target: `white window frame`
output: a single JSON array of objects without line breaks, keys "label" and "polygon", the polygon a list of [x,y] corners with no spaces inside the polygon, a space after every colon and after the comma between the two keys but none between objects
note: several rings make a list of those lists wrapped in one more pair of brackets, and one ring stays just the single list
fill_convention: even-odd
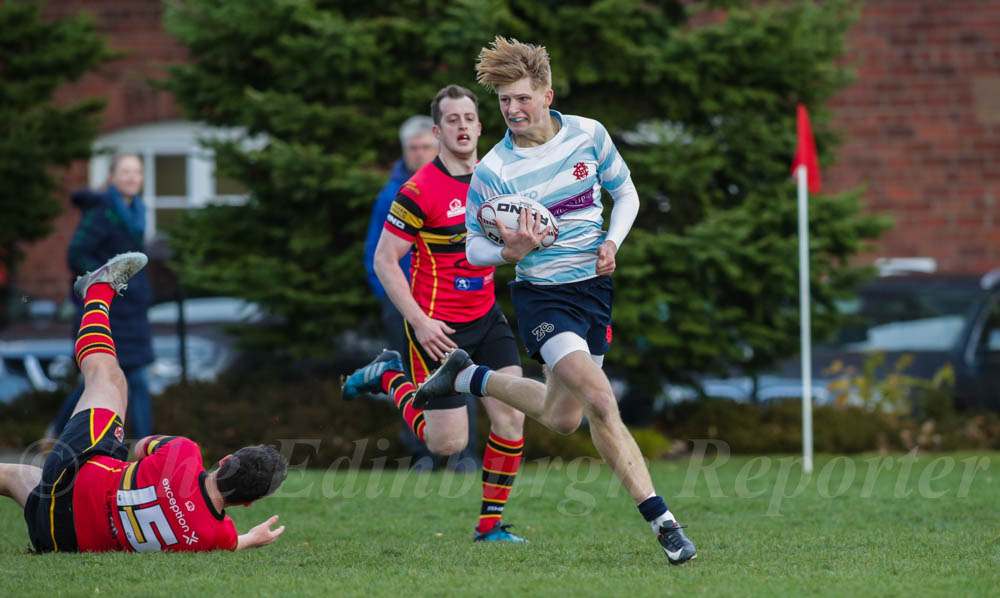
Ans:
[{"label": "white window frame", "polygon": [[[143,200],[146,207],[146,241],[151,240],[157,233],[156,209],[174,209],[199,208],[211,204],[241,205],[246,203],[247,195],[215,195],[215,153],[199,144],[202,139],[247,139],[243,128],[220,129],[189,121],[170,120],[124,128],[100,136],[93,144],[94,154],[89,163],[89,184],[93,189],[103,186],[107,181],[112,155],[123,152],[136,153],[142,157],[144,168]],[[156,168],[155,159],[156,155],[185,155],[187,159],[187,196],[156,196]],[[243,142],[244,150],[262,149],[267,139],[260,136]]]}]

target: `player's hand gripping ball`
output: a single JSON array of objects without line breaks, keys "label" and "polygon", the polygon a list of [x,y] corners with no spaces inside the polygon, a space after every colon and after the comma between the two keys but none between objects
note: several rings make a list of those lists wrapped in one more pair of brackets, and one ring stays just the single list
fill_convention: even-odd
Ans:
[{"label": "player's hand gripping ball", "polygon": [[529,226],[533,223],[535,213],[540,214],[540,224],[542,228],[549,227],[550,230],[533,250],[539,250],[549,247],[556,242],[559,233],[555,219],[547,208],[538,201],[514,194],[506,194],[493,197],[480,206],[477,215],[478,221],[486,237],[498,245],[505,245],[497,223],[501,221],[506,229],[517,229],[520,225],[520,215],[523,207],[527,207],[529,211]]}]

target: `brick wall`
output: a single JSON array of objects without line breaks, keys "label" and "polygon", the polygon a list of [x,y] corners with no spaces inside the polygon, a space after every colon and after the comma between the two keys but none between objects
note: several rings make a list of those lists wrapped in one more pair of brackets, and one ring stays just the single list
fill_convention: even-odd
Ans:
[{"label": "brick wall", "polygon": [[871,256],[927,256],[937,258],[940,271],[977,272],[1000,266],[1000,16],[1000,2],[988,0],[868,0],[860,20],[851,31],[846,61],[855,67],[859,79],[829,104],[835,114],[833,123],[844,139],[836,166],[824,173],[827,190],[835,191],[864,185],[867,210],[892,214],[896,224]]},{"label": "brick wall", "polygon": [[[835,126],[845,139],[836,165],[824,172],[825,189],[835,191],[864,186],[866,209],[893,215],[896,225],[865,260],[880,256],[928,256],[936,258],[942,271],[979,271],[1000,266],[1000,84],[1000,2],[991,0],[867,0],[860,21],[850,31],[846,61],[855,66],[859,79],[831,102]],[[108,101],[102,131],[181,116],[180,110],[167,94],[152,90],[143,79],[163,74],[155,63],[185,60],[184,49],[163,31],[161,0],[49,0],[45,14],[55,18],[82,10],[92,14],[112,46],[132,54],[59,91],[59,100],[70,102],[82,97],[104,96]],[[58,300],[67,293],[69,273],[65,265],[65,250],[77,219],[76,210],[70,206],[56,222],[57,233],[31,247],[15,284],[39,296]],[[69,171],[63,182],[66,190],[86,185],[86,168],[80,163]]]},{"label": "brick wall", "polygon": [[[182,112],[168,93],[152,89],[145,79],[162,77],[162,63],[182,61],[187,57],[183,47],[162,29],[162,0],[48,0],[43,13],[48,18],[65,17],[83,11],[92,16],[100,34],[106,37],[110,48],[127,52],[126,56],[106,65],[94,73],[89,73],[73,84],[62,87],[55,98],[57,102],[71,104],[89,97],[100,97],[107,100],[100,127],[102,133],[144,123],[181,118]],[[26,259],[20,266],[14,285],[36,296],[57,301],[64,299],[69,291],[70,273],[66,263],[66,249],[79,217],[79,212],[69,202],[68,191],[88,185],[86,162],[80,161],[67,171],[62,180],[63,191],[59,196],[65,207],[62,215],[54,221],[55,232],[43,240],[25,247]]]}]

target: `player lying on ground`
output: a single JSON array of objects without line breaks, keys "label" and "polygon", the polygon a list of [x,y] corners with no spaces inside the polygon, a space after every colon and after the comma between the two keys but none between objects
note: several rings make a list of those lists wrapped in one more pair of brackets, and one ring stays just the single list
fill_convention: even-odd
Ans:
[{"label": "player lying on ground", "polygon": [[272,530],[277,514],[240,536],[224,510],[227,506],[247,505],[277,489],[285,478],[285,462],[273,448],[262,446],[245,447],[221,460],[217,469],[208,474],[204,469],[199,447],[189,439],[175,436],[149,436],[136,443],[134,451],[137,461],[129,463],[123,430],[127,401],[126,381],[117,361],[108,318],[112,298],[126,288],[128,279],[146,265],[147,257],[139,252],[117,255],[100,268],[77,279],[73,290],[85,301],[84,314],[76,344],[76,357],[85,378],[85,389],[70,420],[42,468],[21,464],[0,464],[0,493],[10,497],[23,507],[32,545],[39,552],[155,551],[160,550],[188,551],[235,550],[269,544],[284,532],[284,525]]},{"label": "player lying on ground", "polygon": [[[414,391],[450,348],[462,347],[492,368],[518,378],[521,374],[520,359],[514,335],[495,300],[494,267],[471,267],[465,259],[465,203],[469,181],[477,160],[477,142],[481,133],[476,96],[466,88],[451,84],[439,91],[431,104],[434,136],[440,141],[438,158],[421,168],[401,188],[387,218],[375,255],[374,268],[390,299],[405,318],[410,378],[397,351],[386,351],[346,379],[341,393],[345,400],[382,391],[392,396],[405,422],[435,455],[457,455],[469,442],[466,394],[445,393],[418,409],[411,404]],[[491,421],[491,429],[484,455],[482,476],[483,500],[473,541],[524,541],[500,521],[523,454],[523,413],[485,395],[481,400]],[[399,260],[412,249],[412,287],[399,265]]]},{"label": "player lying on ground", "polygon": [[[457,348],[415,394],[413,405],[417,408],[442,393],[464,392],[493,396],[556,431],[571,434],[586,415],[594,445],[622,483],[653,530],[670,563],[677,565],[696,557],[696,550],[655,488],[637,444],[621,420],[610,382],[601,367],[611,342],[612,274],[616,268],[615,255],[636,217],[640,202],[626,165],[603,125],[595,120],[549,110],[553,99],[549,59],[546,48],[497,37],[491,47],[482,49],[476,66],[478,81],[496,93],[509,132],[475,167],[467,201],[467,257],[470,264],[484,266],[516,263],[517,280],[510,287],[520,335],[530,355],[546,364],[546,384],[505,374],[474,363],[466,352]],[[477,218],[479,208],[491,198],[507,194],[518,194],[541,202],[559,222],[558,240],[548,248],[535,250],[550,229],[541,226],[538,212],[530,223],[528,209],[522,210],[519,229],[500,228],[503,246],[488,240]],[[607,232],[602,230],[602,186],[615,198]]]}]

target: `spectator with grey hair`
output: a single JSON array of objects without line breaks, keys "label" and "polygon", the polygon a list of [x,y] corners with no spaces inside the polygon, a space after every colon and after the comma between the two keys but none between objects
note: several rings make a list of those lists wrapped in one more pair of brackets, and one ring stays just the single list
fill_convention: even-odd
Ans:
[{"label": "spectator with grey hair", "polygon": [[[399,130],[403,156],[394,163],[389,180],[375,199],[366,237],[365,250],[365,265],[368,283],[382,307],[382,327],[392,349],[400,350],[408,345],[404,335],[402,317],[388,298],[384,289],[375,273],[373,263],[375,250],[391,205],[400,187],[420,168],[434,159],[438,151],[438,143],[432,132],[434,122],[430,116],[416,115],[405,120]],[[409,274],[410,258],[408,253],[399,263],[403,271]]]},{"label": "spectator with grey hair", "polygon": [[[389,180],[375,198],[366,238],[364,259],[368,284],[381,306],[381,330],[391,349],[405,353],[408,345],[402,316],[388,297],[374,270],[373,265],[375,250],[390,208],[401,186],[419,169],[433,160],[438,152],[438,143],[432,132],[434,123],[430,116],[414,115],[405,120],[399,128],[399,134],[403,155],[393,165]],[[431,462],[433,458],[425,445],[404,425],[400,434],[400,440],[416,459],[418,463]],[[408,277],[410,269],[410,256],[408,252],[398,263]]]}]

